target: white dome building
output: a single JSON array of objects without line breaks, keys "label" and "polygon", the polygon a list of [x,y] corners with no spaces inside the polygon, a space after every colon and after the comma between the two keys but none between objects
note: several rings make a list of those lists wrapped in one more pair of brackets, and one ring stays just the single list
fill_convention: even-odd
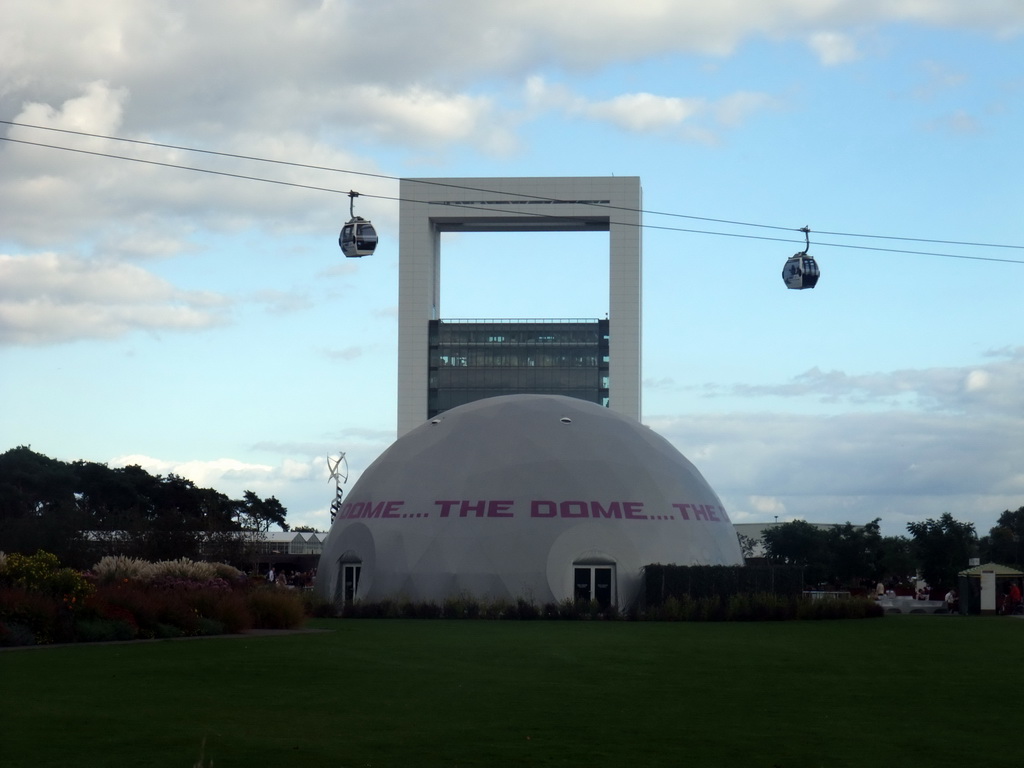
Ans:
[{"label": "white dome building", "polygon": [[315,591],[334,602],[404,598],[414,601],[439,601],[465,594],[483,600],[523,598],[539,605],[574,597],[627,608],[639,595],[642,567],[648,564],[737,565],[744,563],[735,531],[718,497],[693,465],[667,441],[648,428],[595,404],[563,396],[513,395],[479,400],[446,412],[402,436],[365,471],[346,498],[325,541]]}]

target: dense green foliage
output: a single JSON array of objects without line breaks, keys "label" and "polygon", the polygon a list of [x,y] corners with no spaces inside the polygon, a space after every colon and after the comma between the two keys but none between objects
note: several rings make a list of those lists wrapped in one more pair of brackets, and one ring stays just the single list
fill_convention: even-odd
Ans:
[{"label": "dense green foliage", "polygon": [[765,548],[770,562],[803,568],[806,586],[828,585],[839,587],[873,584],[880,581],[899,583],[909,580],[916,570],[916,564],[911,556],[908,540],[900,537],[882,537],[880,531],[880,519],[876,519],[863,526],[855,526],[849,523],[824,527],[799,520],[769,528],[764,533]]},{"label": "dense green foliage", "polygon": [[802,568],[807,587],[824,586],[841,589],[866,590],[881,582],[893,588],[909,589],[915,577],[920,576],[938,593],[956,585],[958,572],[967,568],[972,557],[1018,567],[1023,566],[1021,543],[1024,539],[1024,507],[1014,512],[1004,511],[989,535],[979,542],[973,524],[959,522],[948,512],[938,518],[910,523],[906,527],[912,537],[882,537],[878,518],[861,527],[850,524],[825,526],[799,520],[769,527],[763,532],[767,562]]},{"label": "dense green foliage", "polygon": [[1024,570],[1024,505],[1014,511],[1006,510],[1000,514],[996,524],[980,542],[984,561],[995,562]]},{"label": "dense green foliage", "polygon": [[1007,673],[1007,660],[1017,657],[1024,622],[1007,618],[889,616],[875,621],[755,623],[487,622],[320,620],[312,625],[329,631],[285,636],[227,638],[0,652],[4,686],[18,702],[5,710],[2,756],[5,768],[132,766],[178,768],[195,764],[201,755],[216,768],[375,766],[574,766],[830,767],[1016,765],[1020,738],[1007,707],[1020,700],[1020,676]]},{"label": "dense green foliage", "polygon": [[804,588],[803,568],[796,566],[755,567],[751,566],[683,566],[653,564],[643,567],[643,606],[658,606],[673,597],[679,600],[685,597],[696,599],[711,597],[764,593],[779,595],[800,595]]},{"label": "dense green foliage", "polygon": [[264,533],[274,524],[287,531],[286,510],[275,497],[264,499],[247,490],[242,500],[233,500],[216,490],[200,488],[179,475],[153,476],[138,466],[114,468],[88,461],[65,462],[49,458],[22,446],[0,453],[0,551],[29,553],[42,549],[56,554],[65,564],[85,568],[100,554],[118,553],[155,560],[202,556],[235,563],[244,560],[245,539],[238,532]]},{"label": "dense green foliage", "polygon": [[[862,598],[814,599],[797,594],[737,593],[713,594],[697,598],[684,594],[679,597],[671,595],[658,603],[632,607],[623,613],[614,606],[603,607],[596,601],[565,601],[540,605],[523,600],[477,600],[467,597],[451,598],[440,603],[403,600],[360,601],[344,605],[341,614],[344,618],[369,619],[513,620],[600,621],[770,621],[877,618],[885,615],[882,607],[873,600]],[[312,605],[308,611],[313,615],[325,617],[334,616],[334,607],[321,611],[322,606]]]},{"label": "dense green foliage", "polygon": [[923,579],[938,592],[958,585],[958,573],[966,568],[968,560],[977,551],[977,539],[973,523],[959,523],[950,513],[945,513],[937,520],[930,519],[920,522],[909,523],[907,527],[913,536],[913,547]]}]

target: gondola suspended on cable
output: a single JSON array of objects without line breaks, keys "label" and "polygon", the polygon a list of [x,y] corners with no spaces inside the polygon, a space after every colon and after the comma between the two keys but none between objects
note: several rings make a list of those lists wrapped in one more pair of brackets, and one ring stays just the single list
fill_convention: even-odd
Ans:
[{"label": "gondola suspended on cable", "polygon": [[813,289],[817,283],[820,276],[820,270],[814,258],[808,254],[809,246],[809,228],[805,226],[799,230],[805,233],[805,250],[795,254],[786,261],[782,273],[783,279],[788,289]]},{"label": "gondola suspended on cable", "polygon": [[361,257],[373,254],[378,241],[378,236],[371,222],[360,217],[354,215],[354,198],[359,196],[358,192],[350,191],[350,220],[342,227],[339,237],[339,246],[346,257]]}]

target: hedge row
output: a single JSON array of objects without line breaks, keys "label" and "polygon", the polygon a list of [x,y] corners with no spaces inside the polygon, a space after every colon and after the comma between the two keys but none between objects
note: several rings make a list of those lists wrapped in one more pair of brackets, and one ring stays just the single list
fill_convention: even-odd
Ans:
[{"label": "hedge row", "polygon": [[538,605],[521,599],[514,601],[483,601],[465,597],[438,602],[415,602],[408,600],[361,601],[344,605],[338,614],[343,618],[481,620],[615,620],[658,621],[766,621],[873,618],[884,616],[884,611],[874,601],[860,598],[840,599],[811,599],[800,596],[789,596],[758,593],[678,599],[671,596],[659,605],[633,609],[624,613],[613,606],[604,608],[594,601],[566,601]]},{"label": "hedge row", "polygon": [[749,595],[766,594],[789,597],[799,597],[803,591],[803,568],[784,566],[761,567],[751,566],[682,566],[653,564],[643,567],[643,582],[642,605],[649,608],[662,605],[670,598],[680,601],[686,599],[725,598],[737,595]]}]

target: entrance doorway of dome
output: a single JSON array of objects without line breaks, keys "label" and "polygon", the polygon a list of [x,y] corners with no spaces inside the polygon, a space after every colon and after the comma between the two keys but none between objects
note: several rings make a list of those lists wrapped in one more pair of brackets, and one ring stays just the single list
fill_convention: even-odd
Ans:
[{"label": "entrance doorway of dome", "polygon": [[359,580],[361,572],[361,563],[342,563],[342,572],[340,602],[346,605],[353,603],[358,589]]},{"label": "entrance doorway of dome", "polygon": [[614,565],[601,564],[595,565],[582,564],[576,563],[574,567],[574,601],[596,601],[603,610],[615,603],[615,570]]}]

